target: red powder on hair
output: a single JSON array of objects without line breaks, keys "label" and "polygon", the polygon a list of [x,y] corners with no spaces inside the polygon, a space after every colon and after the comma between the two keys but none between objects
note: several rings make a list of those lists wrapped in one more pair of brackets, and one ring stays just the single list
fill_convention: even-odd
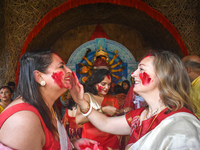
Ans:
[{"label": "red powder on hair", "polygon": [[144,59],[153,55],[148,55],[144,57],[140,62]]},{"label": "red powder on hair", "polygon": [[140,72],[139,76],[141,80],[143,85],[146,85],[150,83],[151,79],[149,75],[145,72],[141,73]]},{"label": "red powder on hair", "polygon": [[109,79],[112,78],[108,75],[105,76]]},{"label": "red powder on hair", "polygon": [[53,53],[56,55],[61,59],[63,63],[64,63],[64,62],[60,56],[56,53]]},{"label": "red powder on hair", "polygon": [[65,87],[64,86],[62,80],[62,78],[64,74],[61,70],[60,72],[53,72],[52,76],[51,76],[54,80],[57,85],[61,88]]}]

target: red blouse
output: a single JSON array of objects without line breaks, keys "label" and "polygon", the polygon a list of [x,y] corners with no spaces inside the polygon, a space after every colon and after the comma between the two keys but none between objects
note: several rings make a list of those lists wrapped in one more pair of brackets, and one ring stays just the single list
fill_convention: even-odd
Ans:
[{"label": "red blouse", "polygon": [[56,140],[55,137],[49,130],[46,126],[40,114],[36,108],[31,105],[27,103],[21,103],[10,107],[3,111],[0,115],[1,120],[0,121],[0,129],[1,127],[6,120],[12,115],[17,112],[25,110],[31,111],[35,113],[40,119],[41,123],[42,124],[45,135],[46,140],[45,142],[45,146],[44,144],[43,150],[60,150],[60,145],[59,141]]}]

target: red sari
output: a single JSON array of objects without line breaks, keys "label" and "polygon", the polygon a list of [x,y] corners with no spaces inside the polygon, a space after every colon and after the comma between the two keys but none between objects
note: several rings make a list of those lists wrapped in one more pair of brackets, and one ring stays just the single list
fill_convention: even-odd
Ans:
[{"label": "red sari", "polygon": [[169,112],[171,113],[165,114],[168,108],[166,108],[159,113],[159,115],[155,115],[152,117],[146,120],[142,121],[142,125],[140,127],[139,124],[139,117],[145,108],[141,108],[136,110],[133,110],[129,112],[125,115],[128,123],[131,128],[131,135],[128,144],[137,142],[140,138],[150,131],[152,130],[161,123],[161,121],[170,116],[176,113],[181,112],[185,112],[193,114],[188,110],[189,109],[182,107],[184,108],[178,109],[180,110]]},{"label": "red sari", "polygon": [[75,117],[70,117],[68,113],[68,109],[66,109],[66,111],[62,120],[62,122],[64,126],[65,127],[67,132],[70,139],[70,141],[74,141],[73,140],[81,138],[82,134],[82,125],[80,125],[76,124]]},{"label": "red sari", "polygon": [[[7,109],[3,112],[1,113],[0,118],[1,118],[0,123],[0,129],[1,127],[6,120],[12,115],[20,111],[25,111],[23,110],[34,112],[39,118],[41,122],[42,126],[44,130],[46,141],[44,147],[43,146],[42,150],[60,150],[60,145],[59,141],[56,140],[55,137],[46,126],[40,114],[36,108],[31,105],[27,103],[21,103],[14,105]],[[71,145],[70,141],[69,144],[70,145]]]},{"label": "red sari", "polygon": [[[85,123],[83,125],[82,137],[85,138],[91,139],[96,141],[100,143],[100,145],[103,149],[104,150],[119,150],[120,148],[120,141],[119,136],[103,132],[99,130],[95,127],[89,122]],[[106,95],[104,98],[103,103],[102,101],[101,107],[108,106],[113,106],[119,109],[117,101],[115,97],[111,95]]]}]

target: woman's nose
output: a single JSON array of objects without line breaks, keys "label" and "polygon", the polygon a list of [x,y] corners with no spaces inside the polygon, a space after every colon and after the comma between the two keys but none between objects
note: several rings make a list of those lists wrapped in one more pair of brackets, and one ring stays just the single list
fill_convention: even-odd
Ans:
[{"label": "woman's nose", "polygon": [[133,72],[132,71],[131,77],[133,77],[133,78],[137,76],[138,69],[136,70]]},{"label": "woman's nose", "polygon": [[110,85],[105,85],[106,89],[109,89],[110,87]]},{"label": "woman's nose", "polygon": [[69,69],[69,68],[65,66],[66,72],[70,74],[73,72]]},{"label": "woman's nose", "polygon": [[131,77],[135,77],[135,72],[136,71],[132,72]]}]

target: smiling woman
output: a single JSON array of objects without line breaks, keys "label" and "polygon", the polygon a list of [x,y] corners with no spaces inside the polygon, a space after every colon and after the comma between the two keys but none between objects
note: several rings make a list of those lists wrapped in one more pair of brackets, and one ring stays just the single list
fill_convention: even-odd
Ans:
[{"label": "smiling woman", "polygon": [[[192,106],[192,102],[189,96],[190,86],[190,81],[185,68],[178,56],[168,51],[156,52],[158,51],[153,51],[142,59],[138,66],[138,69],[131,75],[135,78],[134,91],[136,92],[144,98],[148,106],[134,110],[133,110],[122,116],[114,117],[108,117],[99,112],[94,109],[91,110],[91,105],[89,105],[87,97],[83,97],[82,87],[80,86],[76,93],[77,94],[72,93],[73,98],[82,110],[90,110],[87,114],[86,120],[88,121],[101,131],[118,135],[131,135],[126,149],[134,150],[155,149],[199,149],[200,145],[200,122],[194,114],[194,110]],[[83,112],[84,116],[87,113]]]},{"label": "smiling woman", "polygon": [[[55,102],[66,90],[71,88],[70,80],[71,76],[76,76],[70,69],[66,67],[62,59],[56,54],[51,50],[42,50],[36,51],[27,52],[21,57],[20,62],[20,69],[19,82],[17,88],[17,94],[15,99],[0,115],[0,149],[4,149],[6,147],[13,149],[26,149],[33,150],[37,149],[50,150],[60,150],[72,149],[73,146],[69,140],[64,127],[61,122],[59,114],[57,110]],[[80,139],[74,142],[74,147],[78,149],[80,146],[89,144],[90,145],[94,145],[98,143],[92,140],[84,139]],[[11,93],[7,93],[6,87],[1,89],[2,96],[2,100],[6,99],[11,96]],[[12,142],[17,140],[17,142]]]},{"label": "smiling woman", "polygon": [[[111,134],[106,133],[99,130],[91,124],[89,120],[87,119],[87,115],[90,111],[92,107],[93,108],[97,110],[103,114],[110,117],[119,114],[117,99],[109,93],[111,85],[112,80],[111,79],[111,75],[109,70],[107,69],[96,69],[88,79],[85,84],[84,87],[85,92],[84,97],[89,105],[91,106],[90,109],[80,109],[78,108],[76,116],[76,122],[79,124],[83,124],[82,138],[83,137],[88,138],[94,140],[95,140],[101,144],[98,146],[104,150],[109,150],[113,149],[118,150],[120,149],[120,142],[119,140],[120,136],[118,136]],[[86,114],[82,113],[86,111]]]}]

